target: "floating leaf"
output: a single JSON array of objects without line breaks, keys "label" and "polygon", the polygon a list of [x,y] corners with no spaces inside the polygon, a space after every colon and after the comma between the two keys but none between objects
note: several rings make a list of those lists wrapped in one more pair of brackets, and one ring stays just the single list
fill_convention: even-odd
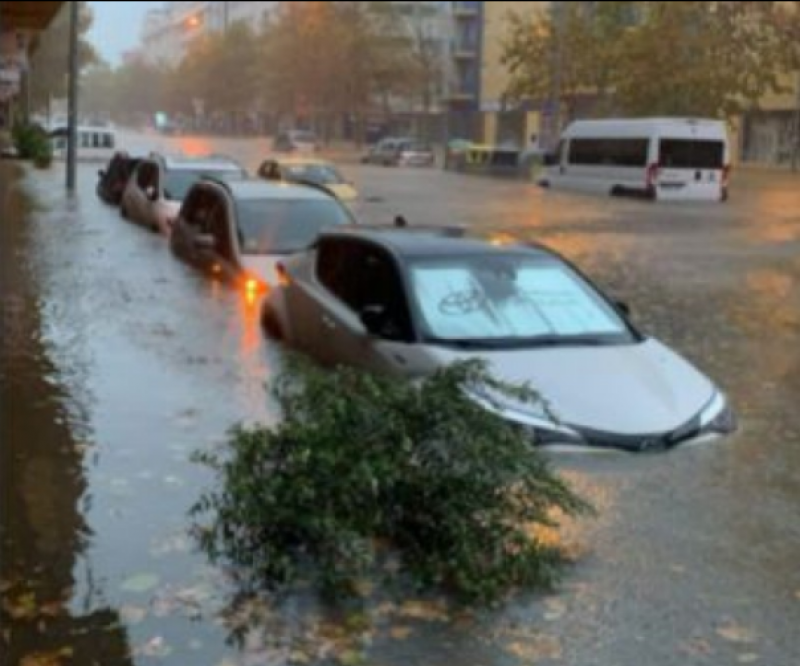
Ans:
[{"label": "floating leaf", "polygon": [[342,666],[361,666],[365,660],[363,655],[359,652],[352,650],[348,650],[337,657],[338,663]]},{"label": "floating leaf", "polygon": [[730,622],[723,626],[716,629],[716,633],[722,638],[732,643],[747,644],[756,642],[757,636],[753,630],[733,622]]},{"label": "floating leaf", "polygon": [[446,622],[450,618],[443,602],[407,601],[399,608],[399,615],[406,618],[421,620],[432,622],[435,621]]},{"label": "floating leaf", "polygon": [[165,658],[171,655],[173,651],[163,638],[159,636],[152,639],[145,644],[139,647],[135,652],[138,655],[153,658]]},{"label": "floating leaf", "polygon": [[147,615],[146,609],[131,605],[124,605],[119,610],[120,619],[125,623],[129,625],[134,625],[139,624],[144,620]]},{"label": "floating leaf", "polygon": [[19,666],[61,666],[64,660],[71,658],[75,651],[70,647],[65,647],[58,650],[45,652],[38,652],[32,653],[26,656],[19,662]]},{"label": "floating leaf", "polygon": [[38,615],[37,604],[35,594],[31,592],[26,592],[14,598],[4,598],[2,602],[3,608],[13,620],[30,620],[35,619]]},{"label": "floating leaf", "polygon": [[399,626],[393,627],[390,631],[390,635],[392,639],[397,640],[406,640],[412,632],[411,628],[407,626]]},{"label": "floating leaf", "polygon": [[65,612],[64,606],[62,601],[54,601],[41,604],[39,607],[39,615],[52,618],[62,616]]},{"label": "floating leaf", "polygon": [[122,583],[121,588],[124,592],[135,593],[144,593],[149,591],[156,587],[159,583],[160,579],[157,575],[144,573],[133,576],[127,579]]}]

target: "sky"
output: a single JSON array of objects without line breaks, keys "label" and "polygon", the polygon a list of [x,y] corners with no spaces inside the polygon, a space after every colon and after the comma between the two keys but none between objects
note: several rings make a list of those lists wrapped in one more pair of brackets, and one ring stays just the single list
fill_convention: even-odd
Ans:
[{"label": "sky", "polygon": [[94,22],[87,37],[98,51],[103,59],[113,66],[120,64],[122,54],[138,46],[141,27],[144,16],[148,10],[162,6],[163,2],[143,1],[145,2],[88,2],[94,13]]}]

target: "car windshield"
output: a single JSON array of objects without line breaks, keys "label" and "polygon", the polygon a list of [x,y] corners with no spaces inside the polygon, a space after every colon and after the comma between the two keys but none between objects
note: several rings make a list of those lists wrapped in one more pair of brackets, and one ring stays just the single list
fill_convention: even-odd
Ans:
[{"label": "car windshield", "polygon": [[410,265],[411,297],[416,301],[424,335],[433,342],[492,348],[567,344],[616,344],[633,342],[634,338],[628,326],[616,312],[593,288],[566,265],[552,258],[509,254],[499,254],[416,259]]},{"label": "car windshield", "polygon": [[176,169],[167,171],[164,184],[164,192],[165,196],[168,200],[179,201],[183,201],[186,197],[190,188],[200,179],[206,177],[227,180],[233,180],[240,179],[243,174],[229,167],[225,169],[204,169],[200,170],[188,169]]},{"label": "car windshield", "polygon": [[332,226],[350,224],[355,222],[344,207],[333,199],[307,200],[273,199],[239,201],[237,207],[241,250],[243,254],[288,254],[306,249],[314,242],[321,231]]},{"label": "car windshield", "polygon": [[288,178],[287,179],[311,182],[321,185],[333,185],[342,184],[346,182],[342,175],[332,165],[312,163],[297,163],[283,166]]}]

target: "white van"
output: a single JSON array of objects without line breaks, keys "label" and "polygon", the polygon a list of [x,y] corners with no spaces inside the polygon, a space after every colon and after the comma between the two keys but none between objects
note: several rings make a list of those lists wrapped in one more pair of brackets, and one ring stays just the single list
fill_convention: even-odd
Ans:
[{"label": "white van", "polygon": [[656,118],[575,121],[566,128],[556,153],[548,157],[548,168],[540,182],[541,186],[621,196],[638,196],[659,200],[687,200],[724,201],[727,197],[729,170],[729,149],[725,125],[722,121],[702,119]]},{"label": "white van", "polygon": [[[108,161],[113,157],[116,151],[116,132],[111,128],[78,126],[77,131],[77,156],[78,160],[97,161]],[[53,154],[56,159],[66,159],[68,139],[68,127],[58,127],[52,131],[50,135],[53,148]]]}]

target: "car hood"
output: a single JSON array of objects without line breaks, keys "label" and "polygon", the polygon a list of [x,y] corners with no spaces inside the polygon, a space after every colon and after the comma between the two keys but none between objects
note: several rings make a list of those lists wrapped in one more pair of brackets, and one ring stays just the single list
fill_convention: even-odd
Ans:
[{"label": "car hood", "polygon": [[282,257],[278,255],[243,255],[240,260],[243,268],[249,273],[254,275],[270,286],[274,286],[278,283],[276,267]]},{"label": "car hood", "polygon": [[[487,361],[490,372],[498,379],[515,384],[527,383],[543,397],[556,417],[566,425],[623,435],[634,435],[668,432],[685,424],[702,410],[712,398],[716,390],[712,382],[685,360],[657,341],[649,339],[640,343],[621,346],[593,347],[549,348],[466,354],[439,348],[434,352],[445,364],[460,359],[481,357]],[[512,404],[514,408],[534,414],[540,412],[535,406]]]}]

